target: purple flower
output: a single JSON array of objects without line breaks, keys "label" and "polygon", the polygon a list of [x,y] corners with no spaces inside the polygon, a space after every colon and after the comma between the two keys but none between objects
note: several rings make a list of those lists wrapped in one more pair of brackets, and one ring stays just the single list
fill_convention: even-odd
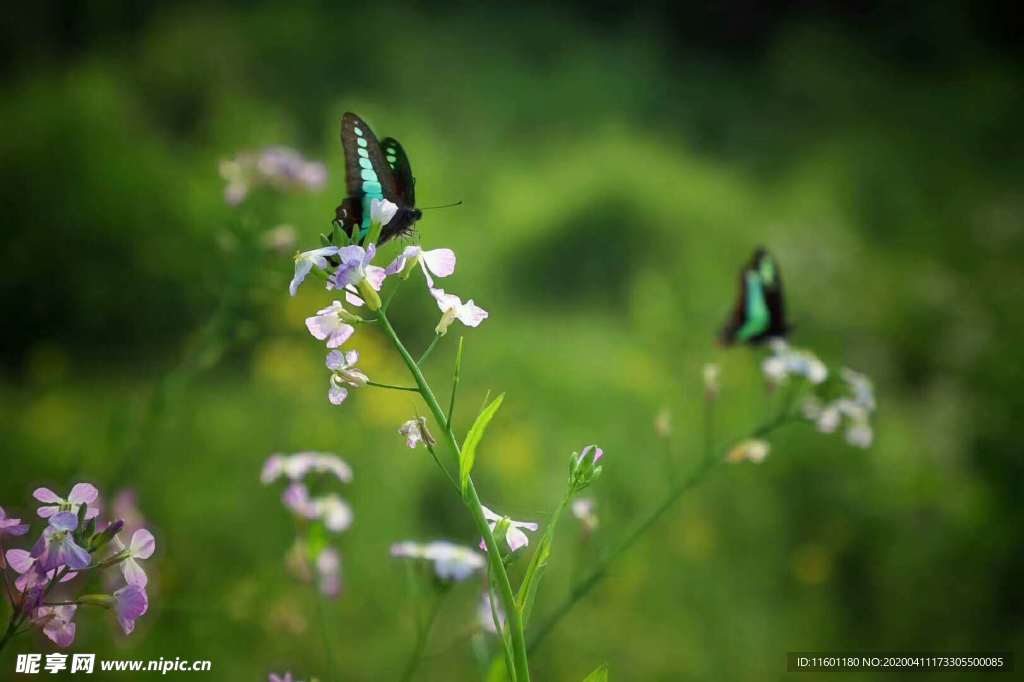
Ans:
[{"label": "purple flower", "polygon": [[361,305],[367,296],[373,297],[367,290],[367,284],[374,292],[379,291],[387,274],[386,269],[370,264],[376,253],[376,248],[374,243],[365,248],[358,245],[352,245],[340,248],[337,254],[340,264],[333,278],[333,287],[354,293],[350,287],[355,287],[359,295],[354,299],[350,296],[348,300],[356,305]]},{"label": "purple flower", "polygon": [[304,252],[296,255],[294,259],[294,275],[289,286],[289,291],[291,296],[295,296],[299,287],[314,266],[322,270],[328,267],[327,257],[337,254],[339,248],[335,246],[328,246],[317,249]]},{"label": "purple flower", "polygon": [[[503,522],[507,522],[507,528],[505,538],[510,550],[514,552],[523,547],[528,546],[528,537],[523,531],[523,529],[533,532],[538,530],[538,524],[530,522],[524,522],[514,521],[508,518],[497,514],[485,506],[481,505],[484,516],[492,533],[494,532],[497,525]],[[486,545],[481,539],[480,548],[486,551]]]},{"label": "purple flower", "polygon": [[307,487],[303,483],[297,482],[293,482],[286,488],[282,494],[282,502],[286,507],[297,515],[311,520],[317,518],[317,511],[315,506],[310,499]]},{"label": "purple flower", "polygon": [[306,318],[306,325],[311,334],[319,340],[325,340],[328,348],[337,348],[347,341],[354,332],[354,327],[346,322],[346,318],[350,321],[353,316],[345,311],[341,303],[336,300],[328,307],[317,311],[317,315]]},{"label": "purple flower", "polygon": [[328,547],[321,551],[316,562],[319,579],[319,589],[322,595],[332,598],[337,597],[341,590],[341,556],[335,549]]},{"label": "purple flower", "polygon": [[283,146],[272,146],[255,153],[249,152],[241,154],[236,159],[221,161],[220,166],[220,174],[227,183],[225,190],[225,201],[233,206],[242,202],[253,188],[264,186],[270,186],[282,191],[297,189],[319,190],[326,183],[326,168],[322,163],[307,161],[296,151]]},{"label": "purple flower", "polygon": [[290,510],[300,517],[310,520],[321,520],[329,531],[339,533],[350,528],[353,518],[353,514],[349,505],[336,494],[332,493],[321,497],[311,498],[307,488],[303,483],[294,482],[287,487],[282,495],[282,503]]},{"label": "purple flower", "polygon": [[16,536],[24,535],[30,527],[26,524],[22,524],[20,518],[7,518],[5,512],[0,506],[0,539],[5,535]]},{"label": "purple flower", "polygon": [[[23,593],[32,589],[44,586],[56,577],[57,569],[52,569],[48,573],[38,570],[37,560],[29,551],[21,549],[11,549],[6,552],[6,559],[9,566],[19,575],[14,584],[17,591]],[[67,582],[76,577],[77,573],[69,572],[62,577],[60,582]]]},{"label": "purple flower", "polygon": [[116,591],[113,595],[115,602],[114,608],[118,622],[126,635],[130,635],[135,627],[135,621],[148,611],[148,597],[144,589],[137,585],[128,585]]},{"label": "purple flower", "polygon": [[261,480],[264,484],[268,484],[284,476],[293,481],[301,480],[311,473],[329,473],[333,475],[340,481],[346,483],[350,482],[354,476],[348,464],[332,453],[318,452],[301,452],[291,455],[275,454],[268,458],[261,474]]},{"label": "purple flower", "polygon": [[48,518],[62,511],[68,511],[77,516],[79,508],[82,504],[87,505],[86,520],[94,518],[99,515],[100,511],[98,507],[93,504],[98,497],[99,492],[93,485],[86,483],[78,483],[72,489],[66,498],[61,497],[48,488],[40,487],[33,492],[33,497],[41,502],[53,503],[47,506],[38,507],[37,514],[43,518]]},{"label": "purple flower", "polygon": [[488,317],[488,312],[476,305],[471,298],[464,304],[457,295],[448,294],[442,289],[431,288],[430,292],[437,302],[439,308],[442,312],[442,316],[435,330],[438,335],[443,335],[456,318],[468,327],[475,327]]},{"label": "purple flower", "polygon": [[369,380],[366,374],[354,366],[358,362],[359,356],[358,351],[352,350],[343,353],[334,349],[326,356],[326,365],[332,372],[328,397],[330,402],[335,405],[339,405],[347,398],[348,392],[346,385],[355,388],[364,386]]},{"label": "purple flower", "polygon": [[[151,532],[145,529],[139,529],[134,532],[128,546],[124,548],[125,558],[121,564],[122,573],[127,584],[142,588],[146,587],[148,580],[146,573],[139,564],[137,560],[146,560],[155,552],[155,539]],[[117,544],[121,544],[118,539]]]},{"label": "purple flower", "polygon": [[74,513],[65,511],[57,513],[50,517],[49,524],[32,550],[32,555],[38,560],[38,569],[44,572],[63,566],[76,570],[82,569],[90,564],[90,554],[75,542],[72,532],[78,527],[78,518]]},{"label": "purple flower", "polygon": [[32,622],[41,627],[45,635],[59,647],[66,648],[73,643],[76,632],[76,625],[73,621],[77,609],[77,605],[61,605],[57,606],[39,606],[32,615]]},{"label": "purple flower", "polygon": [[423,271],[428,287],[433,289],[434,283],[432,275],[443,278],[451,275],[454,271],[456,263],[456,256],[451,249],[443,248],[425,251],[418,245],[409,245],[402,252],[386,269],[387,276],[401,273],[403,278],[408,278],[415,266],[419,265]]}]

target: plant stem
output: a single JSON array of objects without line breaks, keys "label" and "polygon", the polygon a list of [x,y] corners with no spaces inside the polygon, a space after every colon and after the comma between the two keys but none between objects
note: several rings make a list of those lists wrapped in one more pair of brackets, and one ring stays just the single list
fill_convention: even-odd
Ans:
[{"label": "plant stem", "polygon": [[[530,682],[526,644],[521,619],[511,585],[497,544],[483,514],[480,500],[473,481],[469,477],[463,498],[484,541],[491,567],[506,616],[512,642],[515,682]],[[438,425],[442,426],[451,449],[458,459],[461,453],[460,447],[437,400],[419,367],[401,341],[391,324],[384,310],[380,310],[379,318],[385,331],[407,366],[424,400]]]},{"label": "plant stem", "polygon": [[401,391],[418,392],[421,390],[416,387],[409,387],[371,381],[367,381],[367,385],[375,387]]},{"label": "plant stem", "polygon": [[[597,563],[595,567],[577,586],[573,588],[568,596],[531,636],[528,646],[528,652],[534,650],[546,637],[569,611],[605,577],[611,564],[656,524],[663,514],[686,492],[701,483],[714,468],[723,461],[723,457],[706,457],[691,475],[674,487],[669,493],[637,526]],[[790,415],[781,412],[777,417],[757,428],[751,434],[751,438],[764,436],[789,421]]]},{"label": "plant stem", "polygon": [[461,371],[464,343],[464,337],[460,336],[453,376],[453,380],[450,397],[449,406],[446,417],[445,426],[450,429],[452,420],[456,396],[461,376]]},{"label": "plant stem", "polygon": [[18,626],[17,619],[18,612],[16,609],[12,614],[10,620],[2,638],[0,638],[0,652],[4,649],[6,645],[15,635]]},{"label": "plant stem", "polygon": [[433,625],[441,606],[443,595],[438,595],[435,598],[430,610],[424,623],[417,622],[417,633],[415,646],[401,678],[403,682],[408,682],[413,679],[415,673],[424,657],[423,655],[429,641],[429,636]]},{"label": "plant stem", "polygon": [[434,337],[417,362],[417,365],[422,365],[428,357],[442,336],[439,334],[435,334]]}]

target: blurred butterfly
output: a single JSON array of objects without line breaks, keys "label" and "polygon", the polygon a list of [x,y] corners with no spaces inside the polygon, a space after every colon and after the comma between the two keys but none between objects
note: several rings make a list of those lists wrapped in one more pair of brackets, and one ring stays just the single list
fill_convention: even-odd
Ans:
[{"label": "blurred butterfly", "polygon": [[415,206],[415,181],[407,155],[397,140],[389,137],[379,142],[370,127],[356,114],[347,111],[341,119],[341,140],[345,156],[347,196],[337,208],[335,220],[350,238],[354,236],[359,243],[365,239],[370,229],[372,200],[387,200],[397,205],[399,210],[382,230],[377,244],[381,244],[395,237],[411,233],[414,225],[423,215]]},{"label": "blurred butterfly", "polygon": [[737,342],[755,344],[761,343],[771,338],[784,337],[792,329],[785,316],[783,290],[780,271],[771,255],[763,248],[759,247],[755,251],[750,261],[740,272],[740,289],[734,311],[722,331],[719,340],[722,345],[731,345]]}]

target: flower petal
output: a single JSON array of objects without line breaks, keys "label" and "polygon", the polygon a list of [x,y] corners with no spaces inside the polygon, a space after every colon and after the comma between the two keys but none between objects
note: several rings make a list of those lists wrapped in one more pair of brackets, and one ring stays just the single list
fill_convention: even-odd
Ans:
[{"label": "flower petal", "polygon": [[488,312],[478,306],[471,299],[458,310],[457,315],[458,319],[465,325],[471,327],[476,327],[489,316]]},{"label": "flower petal", "polygon": [[148,582],[148,578],[144,570],[133,558],[128,558],[122,562],[121,567],[123,576],[127,584],[145,588]]},{"label": "flower petal", "polygon": [[48,488],[40,487],[33,492],[33,497],[40,502],[55,503],[59,503],[63,500],[58,495]]},{"label": "flower petal", "polygon": [[73,504],[89,504],[95,501],[99,494],[98,488],[88,483],[78,483],[72,489],[68,497],[68,501]]},{"label": "flower petal", "polygon": [[135,557],[142,559],[148,559],[155,552],[155,539],[151,532],[146,529],[139,529],[134,532],[131,539],[129,547],[131,554]]},{"label": "flower petal", "polygon": [[438,277],[446,277],[450,275],[454,272],[456,264],[456,257],[453,251],[447,248],[441,248],[421,252],[421,261],[429,270],[434,275]]}]

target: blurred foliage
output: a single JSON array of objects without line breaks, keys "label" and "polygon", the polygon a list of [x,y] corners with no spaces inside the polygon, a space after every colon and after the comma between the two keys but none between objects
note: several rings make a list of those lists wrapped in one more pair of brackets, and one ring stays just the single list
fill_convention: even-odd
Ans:
[{"label": "blurred foliage", "polygon": [[[388,543],[404,538],[475,540],[470,523],[423,453],[406,451],[394,429],[417,408],[411,396],[361,389],[340,409],[328,405],[322,354],[301,323],[326,298],[312,286],[289,300],[290,257],[261,249],[259,233],[281,223],[294,224],[307,248],[327,229],[343,183],[336,124],[342,111],[357,110],[382,135],[398,135],[411,154],[423,206],[463,199],[462,208],[429,213],[420,225],[424,244],[452,246],[461,258],[450,288],[491,310],[491,320],[469,334],[456,424],[464,429],[488,390],[509,393],[477,463],[483,500],[519,519],[545,520],[563,483],[565,453],[594,440],[607,450],[606,476],[595,489],[603,525],[589,546],[565,523],[537,607],[541,616],[566,592],[576,572],[666,489],[663,450],[650,424],[663,404],[672,408],[681,467],[698,459],[703,362],[723,363],[719,438],[735,437],[761,419],[764,399],[753,351],[715,349],[711,342],[732,298],[736,270],[756,243],[770,246],[782,265],[799,344],[874,376],[881,399],[877,446],[865,453],[804,428],[781,433],[766,464],[731,468],[682,502],[532,657],[538,679],[579,679],[605,661],[613,679],[762,679],[781,676],[788,650],[1020,650],[1024,639],[1021,413],[1024,225],[1024,82],[1009,6],[943,2],[916,9],[739,5],[734,10],[581,3],[559,9],[377,4],[360,12],[321,2],[133,5],[100,2],[20,7],[3,28],[0,181],[7,233],[0,247],[3,335],[0,345],[0,433],[5,449],[0,504],[28,516],[32,486],[88,479],[105,490],[134,486],[160,544],[153,608],[131,640],[114,638],[103,614],[82,614],[79,647],[105,656],[211,658],[217,679],[252,680],[282,668],[331,680],[309,589],[290,582],[281,563],[291,530],[274,492],[258,485],[259,466],[270,451],[335,450],[354,466],[355,527],[342,539],[346,593],[326,614],[329,642],[342,679],[396,678],[414,637],[402,570],[387,558]],[[223,204],[217,161],[268,144],[289,144],[328,162],[331,190],[233,210]],[[423,679],[469,679],[478,669],[465,639],[478,595],[463,585],[443,608]],[[392,315],[415,349],[428,343],[436,313],[425,291],[407,284]],[[381,337],[366,329],[357,339],[365,370],[381,381],[407,382]],[[456,344],[447,338],[430,360],[430,377],[446,387]]]}]

